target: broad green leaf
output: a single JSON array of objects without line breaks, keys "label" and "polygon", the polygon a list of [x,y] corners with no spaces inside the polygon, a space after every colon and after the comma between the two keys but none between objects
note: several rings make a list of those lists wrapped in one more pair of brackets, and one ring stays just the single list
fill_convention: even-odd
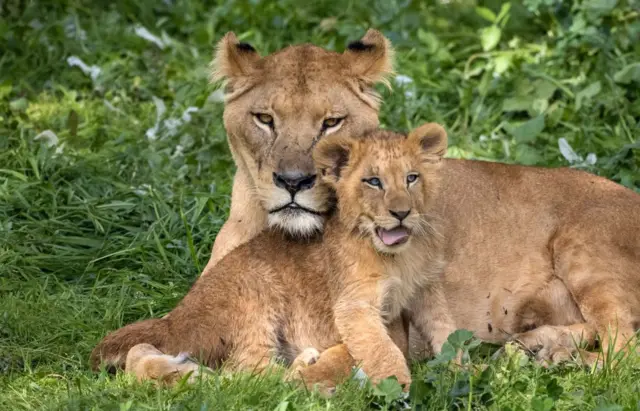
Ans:
[{"label": "broad green leaf", "polygon": [[615,82],[622,84],[629,84],[634,81],[640,82],[640,62],[636,62],[628,65],[623,68],[614,74],[613,78]]},{"label": "broad green leaf", "polygon": [[581,107],[584,100],[589,100],[601,92],[601,85],[600,81],[596,81],[585,88],[576,94],[575,105],[575,111],[579,111]]},{"label": "broad green leaf", "polygon": [[557,89],[557,86],[551,82],[543,79],[541,79],[534,82],[532,86],[533,86],[536,97],[547,100],[551,98]]},{"label": "broad green leaf", "polygon": [[533,141],[543,130],[545,126],[545,122],[544,115],[539,115],[539,116],[524,123],[513,129],[512,134],[518,143],[522,143],[529,142]]},{"label": "broad green leaf", "polygon": [[587,11],[591,13],[592,17],[600,17],[608,14],[611,12],[618,2],[618,0],[587,0],[583,2],[582,7]]},{"label": "broad green leaf", "polygon": [[496,16],[494,12],[487,8],[483,7],[476,7],[476,13],[483,18],[492,23],[496,23]]},{"label": "broad green leaf", "polygon": [[508,98],[503,101],[502,110],[504,112],[509,112],[528,111],[532,106],[533,100],[528,97],[521,96],[517,97]]},{"label": "broad green leaf", "polygon": [[402,387],[395,377],[390,377],[384,379],[378,384],[374,387],[373,392],[374,396],[384,397],[387,403],[391,403],[392,401],[401,397],[403,392]]},{"label": "broad green leaf", "polygon": [[507,71],[511,64],[513,55],[510,53],[502,53],[494,59],[494,73],[501,74]]},{"label": "broad green leaf", "polygon": [[[538,150],[528,145],[524,144],[520,144],[516,146],[514,158],[517,163],[524,165],[535,165],[541,162],[542,158]],[[522,355],[526,358],[526,355]]]},{"label": "broad green leaf", "polygon": [[449,335],[447,341],[455,348],[460,348],[468,341],[473,338],[473,334],[470,330],[460,329]]},{"label": "broad green leaf", "polygon": [[547,393],[552,399],[557,401],[560,397],[564,391],[563,387],[559,385],[556,378],[552,378],[547,384],[546,387]]},{"label": "broad green leaf", "polygon": [[554,402],[551,398],[547,397],[534,397],[531,402],[531,409],[535,411],[548,411],[552,410],[554,406]]},{"label": "broad green leaf", "polygon": [[481,43],[484,51],[490,51],[494,49],[498,44],[500,40],[501,36],[501,29],[495,25],[492,25],[481,30],[480,36],[481,38]]}]

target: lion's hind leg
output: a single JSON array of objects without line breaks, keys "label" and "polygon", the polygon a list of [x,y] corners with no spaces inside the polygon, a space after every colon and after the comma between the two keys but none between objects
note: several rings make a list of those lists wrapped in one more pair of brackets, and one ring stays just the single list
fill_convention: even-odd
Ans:
[{"label": "lion's hind leg", "polygon": [[[554,243],[555,274],[561,279],[571,294],[586,324],[572,326],[571,338],[577,339],[579,333],[573,331],[578,330],[586,342],[598,341],[597,352],[578,351],[561,354],[562,348],[555,348],[555,355],[560,358],[571,356],[589,365],[614,364],[620,359],[637,350],[636,339],[636,329],[640,321],[640,253],[625,251],[624,247],[635,250],[640,244],[623,239],[617,239],[617,234],[605,230],[596,232],[586,241],[581,239],[580,234],[585,235],[588,230],[584,225],[579,230],[567,232],[565,236],[559,236]],[[566,344],[556,344],[567,349]],[[592,343],[585,348],[594,348]]]},{"label": "lion's hind leg", "polygon": [[191,360],[186,353],[181,353],[176,356],[168,355],[163,353],[151,344],[142,343],[136,345],[130,349],[127,355],[125,368],[127,372],[133,374],[138,381],[151,380],[169,384],[173,384],[186,376],[185,375],[190,374],[188,381],[193,382],[200,374],[201,366],[197,363]]}]

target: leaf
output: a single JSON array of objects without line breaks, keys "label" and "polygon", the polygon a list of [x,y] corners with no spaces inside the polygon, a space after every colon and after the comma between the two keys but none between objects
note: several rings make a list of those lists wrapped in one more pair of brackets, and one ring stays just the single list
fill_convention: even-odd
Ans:
[{"label": "leaf", "polygon": [[600,81],[596,81],[585,88],[576,94],[575,109],[577,111],[579,111],[582,105],[583,100],[589,100],[601,92],[601,85]]},{"label": "leaf", "polygon": [[564,391],[563,387],[559,385],[556,378],[553,378],[547,383],[546,388],[548,394],[552,399],[557,401],[560,397]]},{"label": "leaf", "polygon": [[603,16],[609,14],[617,4],[618,0],[585,0],[582,6],[585,10],[589,12],[594,17],[598,17]]},{"label": "leaf", "polygon": [[0,101],[4,100],[3,99],[11,94],[13,87],[11,83],[7,80],[1,84],[0,85]]},{"label": "leaf", "polygon": [[389,404],[403,395],[402,387],[395,377],[390,377],[384,379],[378,384],[373,388],[373,394],[376,396],[385,398],[386,402]]},{"label": "leaf", "polygon": [[534,82],[532,86],[535,94],[538,98],[547,100],[551,98],[557,89],[557,86],[551,82],[546,80],[541,79]]},{"label": "leaf", "polygon": [[634,81],[640,82],[640,62],[636,62],[628,65],[623,68],[614,74],[613,78],[615,82],[622,84],[628,84]]},{"label": "leaf", "polygon": [[[538,164],[542,161],[542,157],[539,153],[539,151],[527,145],[522,144],[516,146],[515,155],[515,161],[523,165],[534,165]],[[524,354],[521,356],[526,359],[529,358]],[[513,355],[519,355],[518,353]]]},{"label": "leaf", "polygon": [[432,384],[428,384],[427,382],[422,379],[413,380],[413,381],[410,387],[410,399],[413,404],[422,404],[426,402],[431,397],[435,390]]},{"label": "leaf", "polygon": [[496,23],[496,17],[495,13],[491,10],[487,8],[483,7],[476,7],[475,10],[478,15],[488,21],[492,23]]},{"label": "leaf", "polygon": [[507,71],[507,70],[511,65],[513,55],[510,53],[502,53],[494,59],[494,72],[497,74],[501,74]]},{"label": "leaf", "polygon": [[532,399],[531,404],[531,409],[535,411],[549,411],[553,408],[554,404],[554,402],[551,398],[547,397],[536,397]]},{"label": "leaf", "polygon": [[533,141],[544,129],[545,125],[544,115],[540,115],[535,118],[528,121],[513,129],[511,133],[518,143],[524,143]]},{"label": "leaf", "polygon": [[275,408],[274,411],[286,411],[290,409],[292,409],[294,408],[289,406],[292,404],[288,401],[284,400],[285,401],[281,401]]},{"label": "leaf", "polygon": [[436,52],[440,48],[440,44],[438,38],[432,33],[418,28],[418,38],[422,43],[426,45],[429,53],[431,54]]},{"label": "leaf", "polygon": [[594,408],[594,411],[622,411],[624,408],[622,406],[615,404],[600,404]]},{"label": "leaf", "polygon": [[511,112],[528,111],[532,106],[532,100],[528,97],[511,97],[513,98],[508,98],[503,101],[502,112]]},{"label": "leaf", "polygon": [[462,348],[466,342],[473,338],[473,334],[470,330],[460,329],[449,335],[447,341],[455,348]]},{"label": "leaf", "polygon": [[12,110],[21,112],[26,110],[28,108],[29,104],[27,99],[23,97],[20,98],[12,101],[11,101],[9,105],[10,109]]},{"label": "leaf", "polygon": [[511,3],[509,2],[502,4],[501,9],[496,19],[497,22],[501,22],[507,15],[510,10],[511,6]]},{"label": "leaf", "polygon": [[498,44],[500,40],[501,36],[501,29],[495,25],[492,25],[481,30],[480,34],[482,47],[485,52],[493,50]]}]

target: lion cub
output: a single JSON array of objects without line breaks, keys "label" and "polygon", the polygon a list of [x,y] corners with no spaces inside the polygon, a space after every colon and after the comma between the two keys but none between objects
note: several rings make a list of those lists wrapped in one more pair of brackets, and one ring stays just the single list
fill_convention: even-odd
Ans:
[{"label": "lion cub", "polygon": [[[438,170],[448,141],[442,126],[431,123],[417,128],[407,136],[385,131],[376,131],[360,138],[328,137],[318,143],[313,154],[320,179],[336,191],[338,209],[330,216],[321,239],[294,241],[277,232],[265,232],[232,252],[197,281],[179,305],[166,318],[146,320],[129,325],[108,335],[92,352],[92,363],[95,369],[102,362],[133,371],[141,379],[173,379],[195,368],[181,352],[194,356],[208,366],[218,366],[223,362],[234,369],[263,370],[273,358],[292,364],[291,375],[312,386],[317,381],[329,387],[350,372],[351,365],[358,363],[374,382],[394,374],[408,388],[411,379],[405,356],[407,348],[406,317],[410,319],[437,352],[455,327],[447,311],[439,283],[443,267],[441,236],[431,212],[439,185]],[[420,308],[413,316],[413,304]]]}]

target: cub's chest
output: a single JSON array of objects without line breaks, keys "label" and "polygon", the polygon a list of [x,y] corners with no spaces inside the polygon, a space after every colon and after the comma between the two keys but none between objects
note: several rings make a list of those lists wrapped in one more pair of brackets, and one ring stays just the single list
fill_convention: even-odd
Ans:
[{"label": "cub's chest", "polygon": [[386,265],[383,278],[380,282],[378,289],[381,305],[381,313],[385,321],[389,322],[399,317],[402,310],[409,307],[414,297],[429,281],[429,276],[424,272],[424,268],[417,262],[408,262],[400,260]]}]

